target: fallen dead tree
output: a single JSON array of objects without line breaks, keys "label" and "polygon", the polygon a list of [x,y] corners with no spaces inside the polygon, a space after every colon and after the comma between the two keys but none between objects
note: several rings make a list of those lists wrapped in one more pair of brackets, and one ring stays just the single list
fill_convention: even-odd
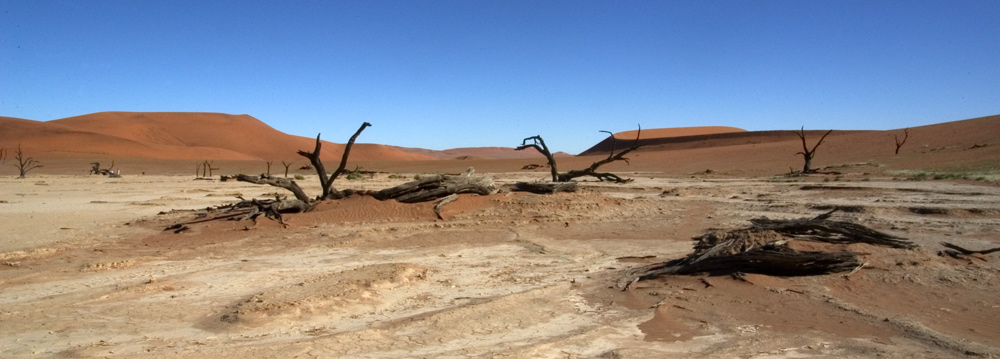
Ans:
[{"label": "fallen dead tree", "polygon": [[549,183],[543,182],[519,182],[515,183],[514,188],[515,191],[530,192],[540,194],[550,194],[558,192],[575,192],[578,190],[578,186],[577,182],[569,181],[571,182],[553,182]]},{"label": "fallen dead tree", "polygon": [[853,223],[828,220],[833,211],[812,218],[785,220],[771,220],[764,218],[751,220],[752,227],[726,232],[711,232],[696,238],[695,250],[689,255],[680,259],[629,269],[615,283],[620,290],[627,290],[636,282],[668,275],[737,275],[741,273],[754,273],[778,276],[797,276],[818,275],[856,270],[864,265],[857,253],[848,251],[828,252],[797,251],[787,246],[790,239],[812,240],[833,243],[867,243],[898,248],[916,248],[914,244],[903,238],[888,235]]},{"label": "fallen dead tree", "polygon": [[356,139],[365,128],[370,127],[370,123],[365,122],[348,141],[338,168],[329,175],[319,156],[322,144],[318,134],[313,152],[298,151],[298,154],[308,158],[318,174],[323,194],[313,199],[292,179],[263,174],[256,176],[240,174],[231,177],[239,181],[282,188],[292,193],[296,197],[292,200],[279,195],[273,200],[243,200],[235,206],[242,212],[234,213],[229,209],[224,213],[208,218],[168,226],[167,230],[183,231],[187,225],[211,220],[255,218],[262,214],[282,222],[281,213],[297,213],[311,211],[317,201],[341,199],[354,195],[368,195],[380,200],[394,200],[404,203],[414,203],[441,200],[434,208],[436,215],[441,218],[440,210],[442,206],[455,200],[457,194],[466,193],[484,195],[495,194],[497,190],[492,179],[484,176],[474,176],[474,169],[470,167],[465,173],[458,175],[437,175],[429,176],[394,187],[377,191],[363,190],[335,190],[333,183],[341,173],[346,173],[346,164],[352,147]]},{"label": "fallen dead tree", "polygon": [[95,175],[116,176],[117,174],[113,169],[115,165],[115,161],[113,159],[109,168],[104,169],[100,168],[100,162],[94,162],[90,163],[91,167],[91,175]]},{"label": "fallen dead tree", "polygon": [[458,175],[441,174],[429,176],[394,187],[372,192],[360,193],[370,195],[379,200],[394,200],[404,203],[414,203],[431,201],[447,197],[452,194],[469,193],[484,195],[494,194],[497,190],[491,178],[483,176],[473,176],[475,170],[471,167],[462,174]]},{"label": "fallen dead tree", "polygon": [[949,242],[941,242],[940,244],[946,248],[943,250],[939,251],[939,255],[946,255],[958,259],[963,259],[976,254],[984,255],[996,252],[1000,252],[1000,247],[981,250],[971,250]]},{"label": "fallen dead tree", "polygon": [[291,203],[278,195],[275,199],[271,200],[268,199],[262,200],[255,199],[247,200],[240,198],[242,201],[232,204],[208,208],[203,212],[199,213],[194,220],[173,224],[165,228],[164,231],[169,230],[178,233],[191,229],[188,225],[219,220],[252,220],[255,224],[258,217],[263,215],[267,218],[276,220],[283,225],[285,224],[281,213],[287,209],[284,207]]},{"label": "fallen dead tree", "polygon": [[533,148],[546,157],[552,178],[552,183],[537,182],[539,183],[518,182],[515,186],[515,190],[538,193],[572,192],[577,190],[576,185],[561,185],[580,177],[590,176],[602,181],[612,181],[618,183],[629,183],[633,179],[627,179],[611,173],[597,171],[603,165],[617,161],[623,161],[629,164],[629,159],[624,156],[638,148],[639,138],[641,131],[640,127],[636,138],[630,147],[616,154],[616,139],[610,131],[601,131],[611,135],[612,143],[612,149],[607,158],[594,162],[587,169],[573,170],[563,173],[559,173],[555,157],[550,151],[541,136],[533,136],[523,139],[521,145],[514,150],[523,150],[529,148]]},{"label": "fallen dead tree", "polygon": [[833,243],[865,243],[905,249],[910,249],[918,247],[907,239],[880,232],[855,223],[829,220],[830,215],[839,209],[835,209],[829,212],[820,215],[814,218],[806,218],[790,220],[774,220],[766,218],[751,219],[754,230],[772,230],[788,237]]}]

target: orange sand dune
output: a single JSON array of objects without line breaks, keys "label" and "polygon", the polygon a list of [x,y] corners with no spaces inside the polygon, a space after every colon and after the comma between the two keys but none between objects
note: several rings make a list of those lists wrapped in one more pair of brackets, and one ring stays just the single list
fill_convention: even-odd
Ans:
[{"label": "orange sand dune", "polygon": [[[690,136],[715,134],[720,133],[745,132],[747,131],[740,128],[725,126],[697,126],[695,127],[682,127],[668,128],[642,129],[640,139],[664,138]],[[640,130],[631,130],[629,131],[619,132],[614,134],[615,138],[620,139],[633,140],[636,138],[636,134]]]},{"label": "orange sand dune", "polygon": [[[519,151],[511,147],[468,147],[464,148],[457,148],[440,151],[415,148],[403,148],[404,151],[427,155],[439,159],[456,159],[460,160],[481,159],[509,159],[538,158],[542,156],[537,150],[530,148]],[[573,156],[564,152],[558,152],[553,155],[560,157]]]},{"label": "orange sand dune", "polygon": [[[156,112],[150,113],[121,112],[103,112],[45,122],[0,117],[0,139],[5,143],[23,143],[26,150],[30,149],[33,156],[39,158],[55,157],[60,158],[92,157],[117,158],[192,159],[235,160],[302,160],[296,150],[313,150],[315,139],[285,134],[248,115],[232,115],[213,113]],[[350,158],[358,160],[427,160],[433,157],[405,152],[393,147],[368,144],[357,144]],[[345,145],[323,141],[322,158],[339,158]],[[344,139],[355,131],[355,127],[345,130]]]},{"label": "orange sand dune", "polygon": [[629,146],[639,133],[639,146],[646,146],[677,142],[683,142],[700,141],[717,137],[721,135],[734,135],[751,133],[743,129],[724,126],[701,126],[699,127],[684,127],[651,129],[635,130],[616,133],[583,152],[579,155],[590,155],[606,153],[614,148],[620,149]]},{"label": "orange sand dune", "polygon": [[146,143],[110,135],[82,130],[56,123],[42,122],[11,118],[0,118],[0,143],[11,148],[21,145],[24,152],[35,158],[90,158],[95,157],[108,158],[123,157],[161,159],[182,158],[222,158],[236,160],[254,160],[253,156],[221,148],[208,146],[204,147],[196,146],[183,147],[151,143]]}]

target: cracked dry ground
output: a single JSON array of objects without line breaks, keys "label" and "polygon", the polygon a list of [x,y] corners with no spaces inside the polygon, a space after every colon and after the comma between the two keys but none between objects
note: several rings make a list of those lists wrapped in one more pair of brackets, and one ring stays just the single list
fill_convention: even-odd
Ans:
[{"label": "cracked dry ground", "polygon": [[[362,197],[324,203],[314,212],[289,216],[287,229],[265,219],[258,223],[218,221],[192,225],[192,230],[178,234],[159,231],[167,224],[192,218],[184,212],[133,220],[128,233],[115,239],[2,253],[0,275],[0,357],[301,358],[324,357],[381,358],[419,357],[436,358],[652,358],[950,357],[1000,355],[1000,307],[996,253],[964,260],[936,256],[942,240],[974,248],[1000,246],[1000,189],[972,183],[878,181],[843,183],[778,182],[749,179],[642,179],[627,185],[588,183],[580,193],[551,195],[501,193],[489,197],[464,196],[444,208],[445,221],[435,219],[431,204],[408,205]],[[670,277],[640,282],[626,293],[610,287],[625,268],[682,257],[691,250],[691,238],[710,228],[737,228],[756,217],[787,218],[810,217],[834,207],[845,208],[834,217],[909,238],[922,247],[910,251],[855,244],[834,247],[861,252],[868,265],[853,275],[782,278],[748,274],[746,282],[724,277]],[[820,245],[805,243],[799,246],[815,249]]]}]

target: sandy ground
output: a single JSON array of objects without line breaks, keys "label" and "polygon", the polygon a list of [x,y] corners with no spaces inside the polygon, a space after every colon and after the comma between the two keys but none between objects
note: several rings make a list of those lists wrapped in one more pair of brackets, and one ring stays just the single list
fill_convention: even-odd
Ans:
[{"label": "sandy ground", "polygon": [[[299,358],[652,358],[912,358],[1000,356],[1000,267],[996,253],[963,260],[937,256],[941,240],[973,248],[1000,247],[1000,187],[974,181],[906,181],[856,174],[839,177],[784,178],[644,177],[625,185],[587,182],[582,192],[547,196],[507,192],[485,197],[464,195],[443,209],[444,221],[434,217],[431,204],[407,205],[359,197],[323,204],[313,212],[287,216],[287,229],[270,220],[204,222],[181,234],[162,230],[166,225],[194,219],[196,209],[234,202],[236,197],[269,197],[281,189],[180,176],[128,176],[118,179],[90,176],[38,175],[25,180],[0,178],[0,357]],[[746,282],[726,277],[672,277],[640,282],[626,293],[610,287],[626,268],[683,257],[692,250],[690,238],[713,228],[738,228],[757,217],[786,218],[812,217],[838,205],[847,209],[834,216],[911,239],[922,247],[912,251],[853,244],[844,248],[862,253],[869,264],[855,274],[786,278],[749,275]],[[338,187],[379,189],[406,181],[380,173],[373,179],[339,182]],[[495,175],[499,183],[538,179],[544,175],[514,172]],[[313,175],[301,182],[308,193],[318,193]]]}]

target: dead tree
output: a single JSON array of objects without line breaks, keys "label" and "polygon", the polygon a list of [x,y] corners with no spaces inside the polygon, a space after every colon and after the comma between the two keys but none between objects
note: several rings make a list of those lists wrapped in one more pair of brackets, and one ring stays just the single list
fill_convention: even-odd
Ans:
[{"label": "dead tree", "polygon": [[985,255],[996,252],[1000,252],[1000,247],[981,250],[973,250],[965,248],[949,242],[940,242],[940,244],[947,248],[937,253],[940,255],[946,255],[958,259],[962,259],[975,254]]},{"label": "dead tree", "polygon": [[[541,136],[534,136],[523,139],[522,144],[515,150],[523,150],[529,148],[533,148],[544,155],[547,158],[552,176],[552,182],[568,182],[579,177],[590,176],[598,178],[601,181],[613,181],[619,183],[631,182],[631,179],[624,179],[612,173],[607,173],[597,172],[599,167],[612,162],[619,161],[623,161],[629,164],[629,159],[624,156],[638,148],[639,138],[641,134],[641,127],[640,127],[636,138],[630,147],[616,154],[616,140],[613,134],[608,131],[600,131],[611,134],[612,142],[612,149],[607,158],[595,162],[586,169],[578,170],[574,170],[564,173],[559,173],[557,168],[556,161],[554,157],[549,150]],[[529,186],[525,185],[524,188],[537,188],[537,185],[533,186]],[[545,188],[541,189],[544,193]]]},{"label": "dead tree", "polygon": [[[213,167],[214,160],[212,161],[205,160],[205,161],[200,164],[199,166],[201,167],[202,171],[201,177],[212,177],[213,175],[213,171],[221,169],[219,168]],[[197,169],[196,171],[196,177],[197,175]]]},{"label": "dead tree", "polygon": [[267,167],[266,174],[269,175],[270,175],[271,166],[273,162],[274,161],[266,161],[266,169]]},{"label": "dead tree", "polygon": [[750,273],[780,276],[818,275],[856,270],[865,265],[860,260],[857,253],[847,251],[835,252],[801,252],[790,248],[787,244],[790,239],[798,239],[838,243],[867,243],[906,249],[917,247],[906,239],[879,232],[854,223],[828,220],[834,210],[815,217],[791,220],[771,220],[764,218],[751,220],[752,227],[730,231],[713,232],[697,237],[693,253],[680,259],[630,269],[615,283],[619,289],[626,290],[635,282],[667,275],[695,275],[705,273],[715,275]]},{"label": "dead tree", "polygon": [[286,163],[285,161],[282,161],[282,163],[285,169],[284,175],[287,179],[288,175],[289,167],[293,164],[290,162]]},{"label": "dead tree", "polygon": [[18,168],[19,172],[19,179],[24,179],[27,173],[28,172],[36,168],[43,167],[40,162],[36,160],[31,157],[25,157],[20,144],[19,144],[15,153],[14,159],[18,162],[14,166]]},{"label": "dead tree", "polygon": [[[359,134],[372,124],[365,122],[351,138],[347,144],[338,169],[328,176],[320,158],[321,144],[320,135],[317,136],[314,152],[298,151],[300,155],[308,158],[319,175],[324,194],[312,200],[298,185],[295,181],[287,178],[278,178],[265,174],[254,176],[240,174],[234,177],[239,181],[269,185],[283,188],[293,193],[297,199],[289,200],[278,198],[273,201],[253,204],[260,213],[274,213],[305,212],[311,210],[315,201],[345,198],[352,195],[369,195],[379,200],[394,200],[405,203],[415,203],[443,199],[434,209],[439,219],[441,206],[455,199],[455,195],[462,193],[471,193],[486,195],[497,192],[492,179],[485,177],[473,177],[474,169],[470,167],[463,175],[439,175],[431,176],[379,191],[334,190],[332,184],[339,174],[344,172],[351,148]],[[284,163],[286,172],[291,163]],[[230,218],[229,215],[217,218]]]},{"label": "dead tree", "polygon": [[904,129],[904,137],[901,141],[898,137],[899,136],[894,134],[896,147],[895,148],[895,154],[899,155],[898,154],[901,147],[906,141],[908,138],[908,128]]},{"label": "dead tree", "polygon": [[[552,182],[565,182],[560,180],[560,175],[557,168],[556,161],[553,155],[552,155],[544,141],[540,135],[530,137],[526,138],[522,141],[522,145],[514,149],[519,151],[528,148],[533,148],[542,154],[547,158],[552,178]],[[532,142],[529,145],[529,140]]]},{"label": "dead tree", "polygon": [[6,162],[7,156],[7,152],[5,148],[0,147],[0,164],[2,164]]},{"label": "dead tree", "polygon": [[106,169],[100,169],[100,162],[94,162],[90,163],[91,167],[91,175],[104,175],[108,176],[114,173],[112,170],[116,162],[113,160],[110,166]]},{"label": "dead tree", "polygon": [[814,218],[805,218],[790,220],[774,220],[766,218],[751,219],[752,229],[758,231],[771,230],[788,237],[792,238],[834,243],[865,243],[904,249],[912,249],[918,247],[907,239],[870,229],[864,226],[850,222],[829,220],[829,216],[839,209],[835,209]]},{"label": "dead tree", "polygon": [[282,188],[292,192],[297,202],[284,201],[289,203],[281,204],[282,210],[290,209],[294,209],[298,212],[304,212],[311,209],[311,200],[307,194],[301,189],[295,181],[287,178],[278,178],[263,174],[259,176],[250,176],[243,174],[238,174],[235,178],[239,181],[248,182],[258,184],[264,184]]},{"label": "dead tree", "polygon": [[320,152],[322,144],[318,133],[315,146],[313,152],[308,152],[300,150],[296,153],[309,159],[319,176],[322,192],[320,199],[334,199],[343,198],[344,195],[333,190],[332,185],[334,181],[344,169],[352,147],[356,139],[364,129],[372,125],[365,121],[361,126],[346,144],[340,165],[331,175],[327,175],[325,167],[320,159]]},{"label": "dead tree", "polygon": [[816,150],[823,141],[832,131],[832,129],[826,132],[816,144],[815,144],[811,150],[807,147],[805,135],[803,126],[798,133],[796,133],[798,137],[800,137],[802,143],[803,151],[796,153],[804,156],[804,165],[803,169],[801,173],[804,174],[813,173],[814,171],[811,167],[811,162],[814,157]]}]

